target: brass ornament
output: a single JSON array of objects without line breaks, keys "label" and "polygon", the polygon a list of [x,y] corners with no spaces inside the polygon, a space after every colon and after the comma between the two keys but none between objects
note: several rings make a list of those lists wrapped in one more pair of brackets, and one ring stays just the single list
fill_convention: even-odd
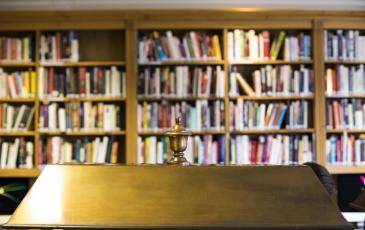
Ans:
[{"label": "brass ornament", "polygon": [[175,124],[170,131],[166,132],[166,136],[169,136],[170,148],[173,153],[173,155],[171,159],[166,163],[169,165],[173,165],[186,166],[190,165],[190,164],[184,156],[184,151],[187,149],[188,137],[193,134],[185,129],[183,125],[182,127],[181,121],[181,117],[177,117],[175,120]]}]

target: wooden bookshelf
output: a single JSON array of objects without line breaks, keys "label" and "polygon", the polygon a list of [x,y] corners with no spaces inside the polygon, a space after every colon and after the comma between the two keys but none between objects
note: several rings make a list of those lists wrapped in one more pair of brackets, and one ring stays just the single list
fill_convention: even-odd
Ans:
[{"label": "wooden bookshelf", "polygon": [[93,96],[91,97],[72,97],[54,98],[48,98],[40,99],[40,101],[44,103],[49,102],[122,102],[126,100],[126,98],[124,97],[109,97]]},{"label": "wooden bookshelf", "polygon": [[40,175],[41,171],[40,169],[34,168],[32,169],[0,169],[0,178],[36,178]]},{"label": "wooden bookshelf", "polygon": [[[165,134],[168,130],[168,129],[165,131],[144,131],[138,132],[138,135],[145,136],[161,136],[165,135]],[[223,135],[226,133],[223,131],[211,131],[207,130],[209,131],[192,131],[192,135]]]},{"label": "wooden bookshelf", "polygon": [[257,129],[250,129],[246,130],[237,130],[230,132],[233,134],[238,135],[259,134],[257,135],[268,134],[299,134],[314,133],[314,129],[261,129],[263,130]]},{"label": "wooden bookshelf", "polygon": [[86,66],[90,67],[99,66],[125,66],[125,62],[123,61],[80,61],[78,62],[53,62],[55,63],[49,62],[42,62],[41,61],[40,66],[47,67],[79,67]]},{"label": "wooden bookshelf", "polygon": [[205,100],[224,100],[224,98],[212,96],[195,96],[179,97],[171,96],[165,97],[167,96],[156,97],[142,96],[138,96],[138,100],[141,101],[186,101]]},{"label": "wooden bookshelf", "polygon": [[0,103],[34,103],[36,99],[34,98],[0,98]]},{"label": "wooden bookshelf", "polygon": [[108,136],[106,135],[115,136],[121,136],[126,134],[126,132],[124,131],[39,131],[40,136],[41,135],[58,136]]},{"label": "wooden bookshelf", "polygon": [[313,64],[313,61],[309,60],[290,61],[282,60],[276,60],[258,61],[240,60],[233,60],[228,62],[231,65],[294,65],[309,64]]},{"label": "wooden bookshelf", "polygon": [[[26,68],[38,71],[41,67],[59,69],[66,67],[106,67],[115,66],[126,72],[126,97],[111,98],[103,97],[48,99],[40,99],[37,94],[34,98],[6,98],[0,99],[0,103],[35,104],[35,125],[39,124],[40,107],[43,102],[103,102],[123,104],[124,108],[121,124],[123,123],[122,131],[112,132],[45,132],[37,128],[33,131],[19,132],[0,132],[0,137],[10,138],[24,136],[35,141],[35,149],[38,149],[38,139],[44,136],[54,136],[58,135],[74,137],[91,137],[107,135],[115,135],[123,143],[118,156],[125,160],[120,163],[136,163],[136,154],[138,147],[137,136],[162,136],[164,132],[138,132],[137,115],[137,102],[148,101],[155,102],[164,101],[187,101],[191,104],[197,100],[207,100],[211,103],[217,100],[224,101],[225,126],[223,131],[211,131],[193,132],[194,135],[206,135],[225,136],[226,144],[227,164],[229,153],[229,141],[232,136],[239,135],[250,135],[281,134],[285,135],[306,134],[315,136],[317,162],[326,165],[325,144],[328,135],[340,135],[344,132],[358,134],[365,133],[365,130],[338,130],[326,129],[326,100],[330,100],[343,97],[332,96],[326,97],[324,85],[326,67],[339,64],[350,65],[365,64],[365,61],[339,61],[325,60],[323,35],[324,29],[365,29],[365,13],[361,11],[357,12],[258,10],[245,11],[227,10],[153,10],[127,11],[54,12],[3,12],[0,18],[0,27],[3,32],[21,32],[28,31],[34,35],[35,40],[32,48],[34,59],[30,62],[0,62],[0,66],[6,72],[12,72]],[[146,68],[151,68],[164,66],[174,68],[181,65],[192,67],[220,66],[225,74],[225,89],[223,98],[213,97],[163,97],[157,98],[138,96],[137,87],[139,70]],[[268,61],[229,60],[228,55],[227,32],[237,28],[246,30],[305,31],[312,35],[312,60],[286,61],[282,60]],[[163,31],[169,30],[176,31],[213,31],[219,33],[222,56],[222,60],[187,60],[152,62],[141,62],[137,59],[138,47],[137,34],[141,31],[155,31]],[[289,65],[297,68],[302,65],[313,69],[313,95],[263,96],[244,96],[230,97],[229,92],[229,78],[230,68],[234,67],[241,68],[250,73],[256,68],[260,68],[265,65]],[[239,99],[257,101],[263,103],[302,100],[307,100],[311,107],[309,118],[311,124],[308,129],[253,130],[231,131],[229,125],[229,102]],[[73,29],[80,34],[80,60],[75,62],[44,63],[38,58],[39,43],[41,34],[48,31],[65,31]],[[37,177],[41,171],[37,169],[28,170],[16,169],[14,170],[0,170],[0,177]],[[327,166],[331,173],[335,174],[352,173],[365,173],[365,166]],[[365,99],[365,95],[351,95],[345,98]],[[35,160],[38,155],[35,150]]]},{"label": "wooden bookshelf", "polygon": [[283,96],[279,95],[267,96],[248,96],[244,95],[246,96],[230,96],[229,98],[232,100],[237,100],[237,99],[261,101],[281,100],[302,100],[300,99],[307,100],[313,100],[314,98],[314,96],[307,96],[293,95]]},{"label": "wooden bookshelf", "polygon": [[173,66],[178,65],[216,65],[223,65],[225,61],[221,60],[188,60],[174,61],[170,60],[172,61],[165,61],[147,62],[139,62],[138,64],[141,66],[158,66],[169,65]]},{"label": "wooden bookshelf", "polygon": [[365,129],[327,129],[327,133],[330,134],[341,134],[345,133],[360,134],[364,133],[365,135]]}]

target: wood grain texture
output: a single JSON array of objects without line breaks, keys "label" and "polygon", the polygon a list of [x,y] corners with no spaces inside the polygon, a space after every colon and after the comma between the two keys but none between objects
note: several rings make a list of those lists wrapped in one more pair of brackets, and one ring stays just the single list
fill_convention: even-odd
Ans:
[{"label": "wood grain texture", "polygon": [[339,210],[331,200],[310,168],[305,166],[268,166],[264,167],[256,166],[239,167],[231,166],[182,167],[164,166],[103,166],[52,165],[46,167],[30,191],[12,216],[6,227],[19,228],[80,228],[163,229],[314,229],[352,229],[342,216]]}]

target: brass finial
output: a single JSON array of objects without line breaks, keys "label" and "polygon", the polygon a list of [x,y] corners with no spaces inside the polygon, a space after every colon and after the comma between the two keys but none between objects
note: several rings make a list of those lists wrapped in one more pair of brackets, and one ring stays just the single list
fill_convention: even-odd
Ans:
[{"label": "brass finial", "polygon": [[189,163],[184,156],[184,151],[186,150],[187,146],[188,137],[193,133],[190,132],[185,130],[184,126],[182,126],[181,117],[177,117],[175,120],[175,124],[170,131],[166,132],[166,136],[170,137],[169,138],[171,151],[173,152],[173,156],[172,157],[167,163],[170,165],[176,165],[185,166],[189,165]]}]

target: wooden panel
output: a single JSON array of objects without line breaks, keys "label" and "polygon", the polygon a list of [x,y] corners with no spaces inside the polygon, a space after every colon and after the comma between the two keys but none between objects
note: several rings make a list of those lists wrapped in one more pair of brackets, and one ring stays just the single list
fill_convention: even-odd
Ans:
[{"label": "wooden panel", "polygon": [[0,178],[35,178],[39,176],[40,174],[40,170],[35,168],[33,169],[0,169]]},{"label": "wooden panel", "polygon": [[351,19],[347,20],[341,20],[323,21],[323,25],[324,29],[365,29],[365,21],[362,17],[362,19],[355,20]]},{"label": "wooden panel", "polygon": [[321,229],[352,229],[351,225],[346,222],[310,168],[305,166],[286,167],[282,166],[275,167],[271,166],[262,167],[258,166],[236,167],[232,166],[209,167],[135,166],[103,166],[52,165],[46,167],[41,175],[12,216],[6,227],[17,228],[94,228],[149,229],[153,228],[184,229]]}]

